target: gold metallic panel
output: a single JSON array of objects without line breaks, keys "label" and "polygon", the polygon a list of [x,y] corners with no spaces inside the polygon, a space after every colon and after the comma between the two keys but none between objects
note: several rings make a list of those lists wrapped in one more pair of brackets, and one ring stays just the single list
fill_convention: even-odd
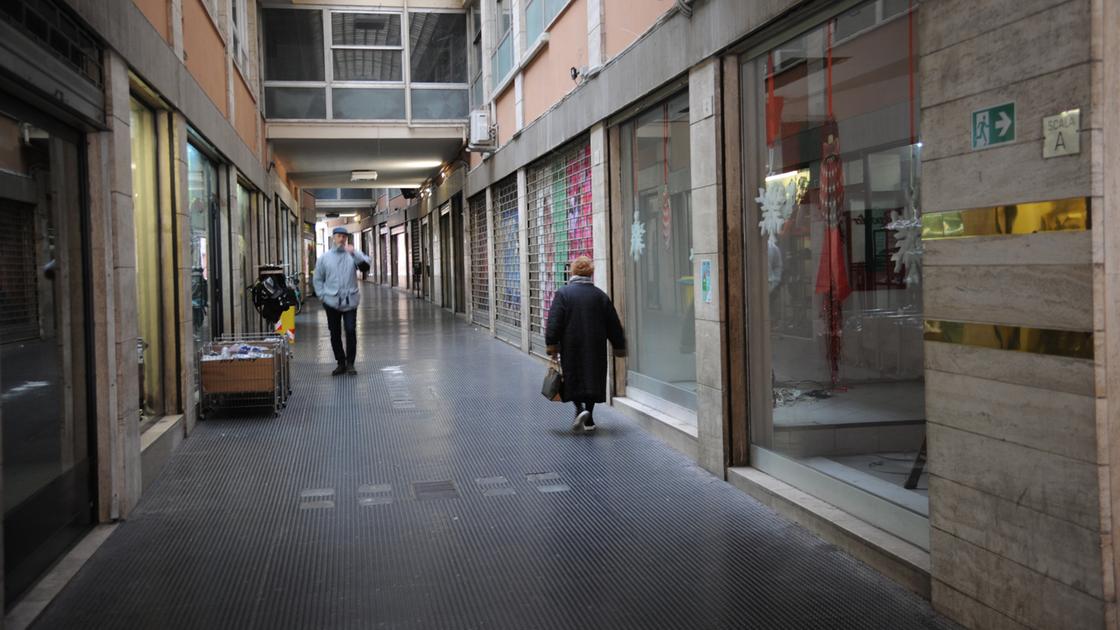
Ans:
[{"label": "gold metallic panel", "polygon": [[1068,331],[988,324],[930,320],[924,322],[924,340],[989,348],[1085,359],[1094,359],[1093,332]]},{"label": "gold metallic panel", "polygon": [[1090,202],[1088,198],[1080,197],[1051,201],[1006,205],[945,212],[927,213],[922,216],[922,239],[927,240],[1002,235],[1029,234],[1052,231],[1084,231],[1090,228]]}]

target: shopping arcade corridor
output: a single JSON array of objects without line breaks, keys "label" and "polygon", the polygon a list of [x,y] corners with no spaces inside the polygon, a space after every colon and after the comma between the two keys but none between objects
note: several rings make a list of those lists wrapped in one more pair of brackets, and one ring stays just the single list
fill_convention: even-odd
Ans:
[{"label": "shopping arcade corridor", "polygon": [[129,520],[123,523],[37,622],[36,628],[880,628],[950,628],[920,599],[702,470],[608,408],[596,409],[599,431],[593,435],[572,435],[569,409],[539,397],[542,365],[440,309],[387,288],[365,288],[358,320],[358,376],[331,378],[333,363],[322,310],[312,301],[298,319],[293,398],[279,417],[216,417],[202,422],[176,453]]}]

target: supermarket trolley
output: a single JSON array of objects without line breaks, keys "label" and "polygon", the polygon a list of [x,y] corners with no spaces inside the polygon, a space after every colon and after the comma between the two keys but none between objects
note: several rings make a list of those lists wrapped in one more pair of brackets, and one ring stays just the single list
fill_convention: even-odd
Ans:
[{"label": "supermarket trolley", "polygon": [[225,336],[204,345],[199,364],[201,376],[202,412],[203,416],[220,409],[243,408],[269,408],[275,417],[286,404],[290,393],[290,349],[286,340],[273,334]]}]

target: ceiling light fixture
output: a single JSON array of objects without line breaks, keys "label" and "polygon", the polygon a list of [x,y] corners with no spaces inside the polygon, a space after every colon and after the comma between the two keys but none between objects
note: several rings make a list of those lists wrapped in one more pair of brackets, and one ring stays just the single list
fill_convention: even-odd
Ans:
[{"label": "ceiling light fixture", "polygon": [[378,172],[375,170],[370,170],[366,171],[352,171],[351,176],[351,181],[354,182],[362,181],[377,180],[378,176]]},{"label": "ceiling light fixture", "polygon": [[443,164],[442,160],[437,159],[427,160],[420,159],[418,160],[405,160],[390,162],[392,168],[411,169],[434,168],[439,167]]}]

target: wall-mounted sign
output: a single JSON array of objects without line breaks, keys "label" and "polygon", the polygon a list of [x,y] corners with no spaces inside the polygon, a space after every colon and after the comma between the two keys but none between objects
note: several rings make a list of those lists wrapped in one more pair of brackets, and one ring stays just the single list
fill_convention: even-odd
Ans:
[{"label": "wall-mounted sign", "polygon": [[1079,135],[1080,109],[1074,109],[1052,116],[1043,118],[1043,157],[1048,158],[1072,155],[1080,153]]},{"label": "wall-mounted sign", "polygon": [[712,303],[713,298],[712,275],[712,261],[709,259],[702,259],[700,265],[700,277],[701,291],[703,302],[708,304]]},{"label": "wall-mounted sign", "polygon": [[1014,141],[1016,132],[1015,125],[1015,102],[1010,102],[974,111],[971,115],[971,145],[973,150],[982,149]]}]

